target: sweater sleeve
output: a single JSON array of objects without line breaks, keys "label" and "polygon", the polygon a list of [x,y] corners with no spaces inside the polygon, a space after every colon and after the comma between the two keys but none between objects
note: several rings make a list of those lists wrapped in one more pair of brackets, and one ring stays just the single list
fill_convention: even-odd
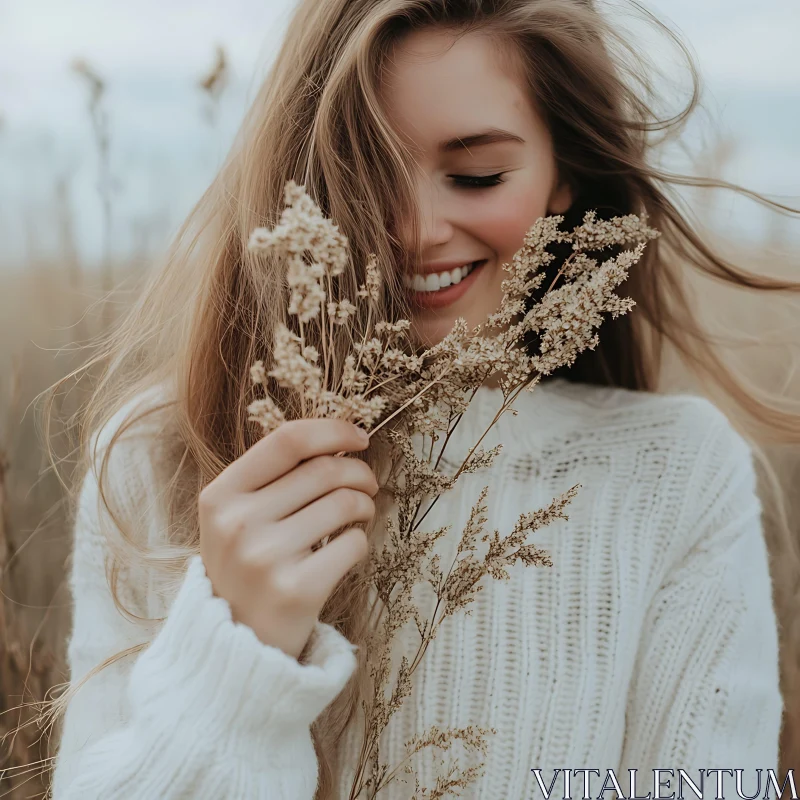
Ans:
[{"label": "sweater sleeve", "polygon": [[[752,455],[745,441],[718,411],[708,420],[704,440],[685,494],[687,501],[674,534],[691,539],[674,566],[668,569],[647,611],[626,709],[626,730],[619,776],[627,787],[630,768],[644,771],[637,778],[644,787],[653,785],[653,769],[674,769],[674,780],[661,789],[668,794],[675,788],[679,769],[684,769],[695,782],[701,769],[744,769],[752,782],[754,769],[778,769],[778,743],[783,705],[779,684],[777,624]],[[704,777],[716,787],[715,773]],[[723,778],[731,788],[733,776]]]},{"label": "sweater sleeve", "polygon": [[[67,653],[71,681],[78,681],[99,663],[122,650],[145,641],[147,648],[106,666],[80,687],[67,706],[51,787],[53,800],[185,798],[257,798],[311,800],[316,790],[318,765],[310,731],[311,723],[340,692],[355,668],[355,647],[333,627],[318,621],[313,631],[304,664],[277,648],[262,644],[250,627],[233,621],[227,601],[214,595],[200,555],[193,555],[165,620],[153,636],[145,624],[129,621],[115,607],[105,572],[96,477],[91,470],[85,479],[76,516],[70,584],[73,597],[73,625]],[[134,581],[123,572],[120,589],[124,597],[147,591],[143,581]],[[126,487],[132,481],[130,470],[126,475]]]}]

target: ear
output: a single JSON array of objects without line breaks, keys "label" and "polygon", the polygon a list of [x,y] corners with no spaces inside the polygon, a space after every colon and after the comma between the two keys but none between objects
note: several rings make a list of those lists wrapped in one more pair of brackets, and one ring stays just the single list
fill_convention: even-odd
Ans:
[{"label": "ear", "polygon": [[574,199],[572,188],[570,184],[567,180],[560,180],[554,188],[550,196],[548,203],[548,214],[553,215],[563,215],[572,206]]}]

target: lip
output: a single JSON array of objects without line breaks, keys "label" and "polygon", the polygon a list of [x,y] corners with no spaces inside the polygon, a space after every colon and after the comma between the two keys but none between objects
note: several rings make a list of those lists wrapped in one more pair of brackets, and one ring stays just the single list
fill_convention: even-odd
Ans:
[{"label": "lip", "polygon": [[[458,283],[434,292],[420,292],[408,290],[409,295],[412,305],[425,309],[441,309],[451,304],[460,298],[470,287],[487,262],[486,258],[475,262],[477,264],[467,276]],[[444,271],[448,269],[448,265],[442,264],[430,269],[426,269],[425,273],[437,271]],[[451,268],[463,266],[465,262],[451,264]]]}]

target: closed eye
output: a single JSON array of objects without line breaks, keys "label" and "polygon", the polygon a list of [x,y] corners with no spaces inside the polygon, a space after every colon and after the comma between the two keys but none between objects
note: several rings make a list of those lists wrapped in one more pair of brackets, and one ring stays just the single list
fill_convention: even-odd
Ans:
[{"label": "closed eye", "polygon": [[448,175],[447,177],[452,179],[457,186],[465,188],[484,188],[498,185],[503,182],[502,177],[504,173],[500,172],[495,174],[483,176],[465,175]]}]

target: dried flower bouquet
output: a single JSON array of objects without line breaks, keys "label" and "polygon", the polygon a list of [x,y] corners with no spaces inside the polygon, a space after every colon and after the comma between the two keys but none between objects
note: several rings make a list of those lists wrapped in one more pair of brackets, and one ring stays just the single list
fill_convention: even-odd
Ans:
[{"label": "dried flower bouquet", "polygon": [[[480,442],[505,411],[515,414],[512,403],[522,389],[533,390],[543,376],[574,362],[579,352],[596,347],[604,313],[615,317],[630,310],[634,301],[614,294],[643,252],[646,242],[660,234],[635,214],[600,222],[591,210],[572,233],[559,230],[563,216],[537,219],[506,270],[501,307],[472,331],[460,317],[448,335],[428,350],[414,347],[409,320],[379,320],[382,283],[374,256],[365,264],[365,278],[352,299],[343,295],[339,279],[351,264],[347,240],[298,184],[287,183],[284,208],[278,226],[253,230],[248,249],[287,259],[288,315],[276,328],[270,369],[260,360],[251,368],[251,378],[265,394],[248,406],[249,418],[259,423],[265,436],[288,417],[269,395],[270,378],[294,395],[303,417],[338,417],[362,426],[373,435],[382,430],[390,446],[391,466],[384,486],[395,500],[380,545],[373,543],[365,574],[374,592],[367,646],[373,693],[364,707],[365,732],[349,798],[374,797],[402,772],[413,773],[412,757],[426,747],[448,750],[458,741],[468,751],[485,753],[488,730],[478,727],[429,729],[406,743],[406,756],[392,767],[380,760],[380,736],[412,690],[412,676],[443,621],[463,608],[468,614],[484,577],[509,580],[506,568],[515,564],[552,566],[548,553],[525,541],[528,536],[558,518],[567,519],[564,510],[581,486],[574,486],[543,509],[521,515],[510,533],[486,532],[488,486],[476,498],[452,562],[443,566],[434,545],[449,532],[449,526],[423,532],[419,527],[440,496],[452,489],[461,475],[489,468],[502,446],[484,452]],[[477,390],[491,376],[497,377],[503,400],[493,420],[451,475],[438,470],[449,440]],[[415,797],[436,798],[456,795],[482,773],[482,761],[461,770],[454,764],[429,787],[421,787],[415,774]],[[547,249],[553,242],[570,242],[573,248],[539,302],[528,308],[530,295],[542,287],[545,267],[555,258]],[[412,622],[420,639],[413,658],[404,657],[392,677],[391,644],[399,631]],[[432,612],[425,617],[411,598],[414,585],[428,583],[436,599]],[[588,254],[630,245],[634,247],[600,263]],[[521,343],[535,335],[536,352]],[[348,352],[342,364],[336,363],[336,352]]]}]

